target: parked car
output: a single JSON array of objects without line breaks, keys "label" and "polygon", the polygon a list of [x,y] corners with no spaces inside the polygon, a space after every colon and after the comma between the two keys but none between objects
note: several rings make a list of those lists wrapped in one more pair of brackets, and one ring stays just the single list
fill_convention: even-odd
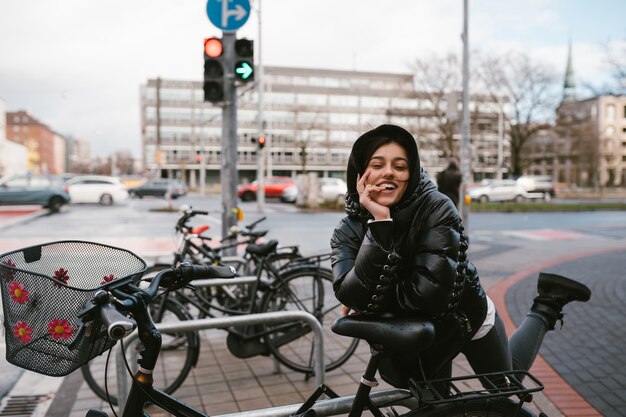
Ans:
[{"label": "parked car", "polygon": [[158,180],[149,180],[145,182],[137,187],[134,187],[128,190],[129,194],[133,197],[137,197],[141,198],[146,197],[167,197],[168,192],[172,199],[176,199],[187,194],[187,186],[180,181],[172,179],[160,179]]},{"label": "parked car", "polygon": [[72,203],[97,203],[105,206],[109,206],[115,203],[124,203],[128,198],[128,189],[123,185],[118,177],[91,175],[86,176],[77,176],[67,181],[68,191],[70,195]]},{"label": "parked car", "polygon": [[504,180],[496,180],[486,181],[475,187],[471,187],[468,189],[468,193],[473,201],[483,202],[496,201],[514,201],[519,202],[524,201],[527,197],[527,193],[523,186],[513,179],[506,179]]},{"label": "parked car", "polygon": [[322,201],[335,202],[344,203],[345,195],[347,191],[347,185],[344,179],[327,177],[323,177],[319,179],[319,196]]},{"label": "parked car", "polygon": [[555,196],[555,184],[553,179],[551,176],[539,175],[527,175],[521,176],[516,181],[523,186],[528,193],[541,193],[544,200],[548,200]]},{"label": "parked car", "polygon": [[64,204],[70,203],[70,196],[64,183],[62,178],[47,175],[25,174],[5,178],[0,181],[0,205],[41,205],[53,212],[58,212]]},{"label": "parked car", "polygon": [[[289,177],[269,177],[265,179],[264,189],[266,198],[278,198],[282,201],[292,203],[296,201],[298,193],[298,189],[294,180]],[[258,191],[258,182],[256,180],[248,184],[243,184],[238,187],[238,197],[243,201],[252,201],[256,200]]]}]

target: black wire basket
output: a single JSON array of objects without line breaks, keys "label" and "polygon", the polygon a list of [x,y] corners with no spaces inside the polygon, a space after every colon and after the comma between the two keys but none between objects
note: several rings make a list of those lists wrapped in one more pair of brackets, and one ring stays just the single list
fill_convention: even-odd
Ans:
[{"label": "black wire basket", "polygon": [[85,323],[77,315],[98,290],[118,287],[141,277],[146,268],[146,263],[130,251],[97,243],[82,241],[58,241],[16,250],[0,255],[0,286],[4,316],[4,328],[6,336],[6,358],[8,362],[25,369],[49,376],[65,376],[112,347],[116,342],[110,339],[99,317]]}]

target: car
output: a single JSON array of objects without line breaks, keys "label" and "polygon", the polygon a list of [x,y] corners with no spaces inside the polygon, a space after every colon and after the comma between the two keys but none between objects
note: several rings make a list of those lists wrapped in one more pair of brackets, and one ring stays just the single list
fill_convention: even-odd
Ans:
[{"label": "car", "polygon": [[528,198],[527,193],[523,186],[513,179],[505,179],[503,180],[499,180],[483,181],[480,185],[468,188],[468,193],[472,200],[483,203],[493,201],[512,201],[521,202]]},{"label": "car", "polygon": [[[265,179],[264,189],[266,198],[278,198],[284,202],[294,203],[296,201],[298,194],[298,189],[296,184],[292,178],[276,176],[274,177],[269,177]],[[248,184],[239,185],[237,192],[239,198],[244,202],[256,200],[258,191],[258,182],[256,180]]]},{"label": "car", "polygon": [[532,194],[539,193],[544,200],[549,200],[554,197],[556,193],[554,180],[551,176],[541,175],[526,175],[518,177],[517,182],[523,186],[527,192]]},{"label": "car", "polygon": [[346,182],[342,179],[338,178],[327,177],[319,178],[319,196],[322,201],[331,202],[344,203],[345,195],[347,191],[347,186]]},{"label": "car", "polygon": [[129,194],[133,197],[142,198],[146,196],[159,197],[167,197],[168,193],[172,200],[187,195],[187,188],[185,184],[180,181],[173,179],[158,179],[156,180],[149,180],[138,186],[129,189]]},{"label": "car", "polygon": [[68,204],[71,199],[67,189],[62,178],[49,175],[39,175],[30,174],[19,175],[3,178],[0,182],[0,205],[40,205],[48,209],[54,213],[59,212],[63,205]]},{"label": "car", "polygon": [[72,203],[97,203],[104,206],[109,206],[115,203],[124,203],[128,198],[128,190],[122,183],[118,177],[95,175],[75,176],[66,182]]}]

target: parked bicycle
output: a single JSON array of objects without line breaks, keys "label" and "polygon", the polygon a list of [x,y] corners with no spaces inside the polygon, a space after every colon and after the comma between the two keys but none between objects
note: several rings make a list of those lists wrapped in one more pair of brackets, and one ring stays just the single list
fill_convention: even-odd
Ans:
[{"label": "parked bicycle", "polygon": [[[330,255],[301,256],[296,247],[277,251],[278,242],[274,240],[264,243],[253,243],[268,232],[253,230],[263,219],[236,230],[222,241],[240,243],[239,235],[243,236],[245,255],[228,263],[240,271],[255,270],[255,280],[247,284],[231,285],[204,285],[198,288],[183,288],[176,291],[166,291],[151,305],[150,311],[156,323],[229,315],[240,315],[272,311],[297,310],[309,312],[319,320],[329,341],[340,338],[331,331],[330,326],[340,313],[341,306],[334,296],[331,270],[324,265]],[[260,355],[271,356],[288,368],[309,376],[314,373],[313,338],[310,327],[302,323],[232,327],[228,329],[227,346],[231,353],[241,359]],[[174,332],[164,336],[163,355],[167,357],[158,369],[159,379],[164,385],[159,385],[165,392],[172,393],[182,384],[197,363],[200,351],[200,339],[195,332]],[[176,253],[174,267],[184,260],[197,264],[218,265],[223,259],[218,249],[196,239],[206,228],[202,226],[193,228],[189,223],[190,218],[207,212],[185,209],[176,224],[176,230],[181,236],[180,250]],[[111,398],[113,403],[117,402],[116,374],[108,371],[105,379],[103,374],[111,358],[102,356],[81,367],[82,375],[89,386],[101,399]],[[325,371],[336,369],[348,360],[357,348],[358,340],[341,339],[338,345],[343,348],[327,351]],[[162,264],[148,269],[144,275],[148,277],[171,265]],[[137,350],[141,347],[136,343],[131,349]],[[178,365],[173,367],[166,365],[175,361]],[[108,393],[104,381],[109,388]]]},{"label": "parked bicycle", "polygon": [[[186,260],[196,264],[227,264],[235,267],[240,275],[252,275],[256,274],[259,258],[254,251],[243,251],[242,255],[227,256],[222,253],[232,248],[246,248],[249,244],[260,244],[260,239],[267,235],[268,230],[256,230],[256,226],[265,221],[267,217],[262,217],[251,223],[242,227],[234,226],[229,230],[230,234],[219,240],[203,234],[211,228],[208,224],[192,227],[191,222],[194,217],[209,214],[205,211],[194,210],[189,206],[182,206],[181,215],[174,226],[178,241],[177,250],[174,254],[174,264]],[[276,266],[281,266],[291,260],[301,256],[298,246],[281,247],[277,245],[273,253],[272,263]]]},{"label": "parked bicycle", "polygon": [[[132,281],[146,269],[144,262],[127,251],[81,242],[63,242],[32,247],[0,256],[1,289],[6,312],[5,323],[8,361],[20,367],[49,375],[64,376],[109,349],[137,327],[142,346],[139,363],[122,413],[123,417],[145,415],[144,406],[149,402],[176,416],[204,416],[200,412],[155,388],[153,371],[160,356],[161,337],[148,311],[151,299],[156,298],[159,286],[170,292],[185,287],[194,279],[208,277],[235,277],[232,268],[208,266],[179,265],[159,272],[144,290]],[[448,378],[444,380],[411,380],[409,389],[395,389],[371,393],[379,363],[384,356],[423,351],[432,344],[435,336],[433,322],[415,317],[405,318],[358,316],[339,318],[332,327],[339,334],[366,340],[371,345],[371,357],[355,396],[340,397],[323,384],[304,403],[255,411],[260,415],[289,416],[329,416],[350,413],[350,417],[358,417],[366,407],[377,417],[386,415],[420,417],[453,416],[533,416],[523,405],[532,398],[532,393],[543,389],[543,385],[528,372],[517,371]],[[73,286],[46,272],[60,265],[72,272]],[[100,283],[100,275],[111,272],[114,267],[116,280]],[[94,250],[108,262],[84,262],[94,258]],[[91,410],[87,415],[93,417],[107,416],[102,412]],[[476,389],[465,387],[473,379]],[[505,385],[489,381],[506,381]],[[319,400],[324,394],[332,398]],[[409,410],[400,414],[399,409]]]}]

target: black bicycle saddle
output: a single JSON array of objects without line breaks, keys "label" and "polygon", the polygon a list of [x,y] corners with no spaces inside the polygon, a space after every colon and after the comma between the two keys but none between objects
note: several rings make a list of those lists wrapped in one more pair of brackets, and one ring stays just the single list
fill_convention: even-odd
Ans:
[{"label": "black bicycle saddle", "polygon": [[338,318],[331,327],[332,331],[340,335],[362,339],[371,344],[381,345],[387,350],[402,352],[421,352],[428,348],[433,342],[435,335],[435,329],[432,321],[416,317],[371,316],[365,315],[356,315]]}]

